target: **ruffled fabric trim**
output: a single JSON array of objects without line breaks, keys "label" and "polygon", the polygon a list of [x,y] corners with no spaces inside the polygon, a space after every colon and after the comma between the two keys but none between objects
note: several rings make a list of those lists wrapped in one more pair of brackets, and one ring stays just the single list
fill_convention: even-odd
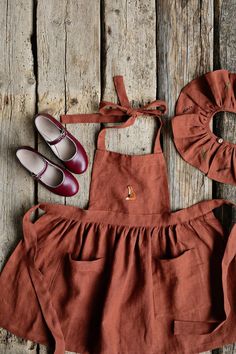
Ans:
[{"label": "ruffled fabric trim", "polygon": [[216,112],[224,111],[236,113],[236,74],[230,73],[226,70],[218,70],[208,73],[192,81],[182,89],[176,105],[176,115],[172,120],[172,126],[175,145],[178,151],[184,160],[195,167],[199,169],[210,178],[216,181],[229,184],[236,185],[236,145],[226,141],[212,133],[209,127],[210,122]]}]

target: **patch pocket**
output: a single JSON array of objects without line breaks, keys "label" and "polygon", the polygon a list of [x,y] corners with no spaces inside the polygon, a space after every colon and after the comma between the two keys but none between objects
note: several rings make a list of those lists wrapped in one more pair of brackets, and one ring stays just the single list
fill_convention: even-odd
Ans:
[{"label": "patch pocket", "polygon": [[82,329],[81,333],[86,333],[86,328],[89,330],[94,325],[96,326],[100,317],[106,292],[105,291],[106,280],[105,263],[106,257],[96,257],[88,259],[78,259],[72,254],[68,253],[61,259],[61,264],[55,276],[50,290],[55,308],[62,322],[64,320],[68,322],[67,328],[73,331],[78,331],[75,333],[68,333],[68,338],[78,334],[80,328]]},{"label": "patch pocket", "polygon": [[53,281],[50,290],[53,305],[58,315],[66,341],[74,343],[75,337],[80,346],[81,352],[94,343],[101,324],[104,305],[106,294],[106,274],[105,270],[107,257],[98,257],[78,259],[74,254],[66,253],[61,259],[60,264]]},{"label": "patch pocket", "polygon": [[190,312],[204,304],[206,297],[205,291],[206,287],[204,283],[204,264],[198,252],[197,248],[193,248],[183,251],[181,254],[174,258],[163,259],[161,258],[153,257],[153,284],[154,306],[156,316],[170,315],[188,312]]},{"label": "patch pocket", "polygon": [[105,257],[101,257],[91,258],[86,260],[82,260],[78,259],[74,255],[70,253],[71,254],[67,254],[67,256],[69,260],[71,272],[76,274],[79,271],[101,272],[104,267],[105,261]]}]

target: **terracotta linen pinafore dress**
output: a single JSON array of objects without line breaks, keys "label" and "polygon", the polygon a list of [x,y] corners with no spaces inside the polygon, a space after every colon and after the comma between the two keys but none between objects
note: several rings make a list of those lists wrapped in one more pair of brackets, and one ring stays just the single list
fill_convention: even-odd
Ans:
[{"label": "terracotta linen pinafore dress", "polygon": [[[45,344],[51,344],[55,339],[55,353],[63,354],[65,349],[80,353],[133,354],[198,353],[236,341],[236,226],[227,236],[212,210],[228,202],[221,200],[204,201],[174,213],[170,212],[166,167],[160,144],[160,130],[159,126],[153,154],[133,156],[110,152],[105,149],[105,128],[99,134],[92,175],[89,210],[84,210],[77,207],[46,203],[34,206],[25,215],[23,221],[24,238],[18,245],[6,264],[0,276],[0,326],[21,337]],[[159,105],[158,101],[142,109],[134,110],[129,105],[121,77],[116,77],[115,82],[121,106],[113,105],[106,111],[106,103],[102,105],[101,114],[86,117],[91,121],[122,121],[126,115],[131,116],[120,127],[132,124],[139,114],[161,115],[159,109],[147,111]],[[33,223],[29,217],[38,207],[46,212]],[[85,116],[66,116],[61,119],[75,121],[85,120]],[[166,107],[162,101],[160,109]]]}]

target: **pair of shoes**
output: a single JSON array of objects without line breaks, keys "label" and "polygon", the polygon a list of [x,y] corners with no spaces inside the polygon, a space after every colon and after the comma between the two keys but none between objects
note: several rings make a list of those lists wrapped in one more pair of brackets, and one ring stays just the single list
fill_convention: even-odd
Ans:
[{"label": "pair of shoes", "polygon": [[65,168],[62,167],[54,163],[31,147],[25,146],[19,147],[16,152],[16,156],[20,162],[32,176],[37,181],[50,191],[58,195],[67,197],[75,195],[79,189],[79,185],[77,180],[71,172],[78,174],[81,174],[85,172],[88,166],[88,158],[85,150],[78,140],[64,128],[62,124],[50,115],[46,113],[41,113],[36,116],[34,121],[36,129],[57,157],[63,164]]}]

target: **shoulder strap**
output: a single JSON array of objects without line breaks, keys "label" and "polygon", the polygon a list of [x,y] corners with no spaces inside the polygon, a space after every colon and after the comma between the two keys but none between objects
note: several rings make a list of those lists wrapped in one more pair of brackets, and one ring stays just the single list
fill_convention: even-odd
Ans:
[{"label": "shoulder strap", "polygon": [[83,114],[61,115],[61,122],[66,124],[71,123],[121,123],[123,124],[103,128],[99,133],[97,145],[98,149],[104,150],[106,149],[105,142],[106,130],[109,129],[114,128],[118,129],[123,128],[130,126],[134,123],[138,116],[144,115],[156,117],[159,119],[160,125],[156,137],[154,149],[154,153],[160,150],[160,132],[162,124],[161,116],[166,113],[167,109],[166,101],[156,100],[145,106],[138,108],[134,108],[130,105],[125,88],[123,78],[122,76],[115,76],[113,79],[117,94],[120,104],[116,104],[111,102],[101,101],[99,108],[99,113],[89,114]]}]

